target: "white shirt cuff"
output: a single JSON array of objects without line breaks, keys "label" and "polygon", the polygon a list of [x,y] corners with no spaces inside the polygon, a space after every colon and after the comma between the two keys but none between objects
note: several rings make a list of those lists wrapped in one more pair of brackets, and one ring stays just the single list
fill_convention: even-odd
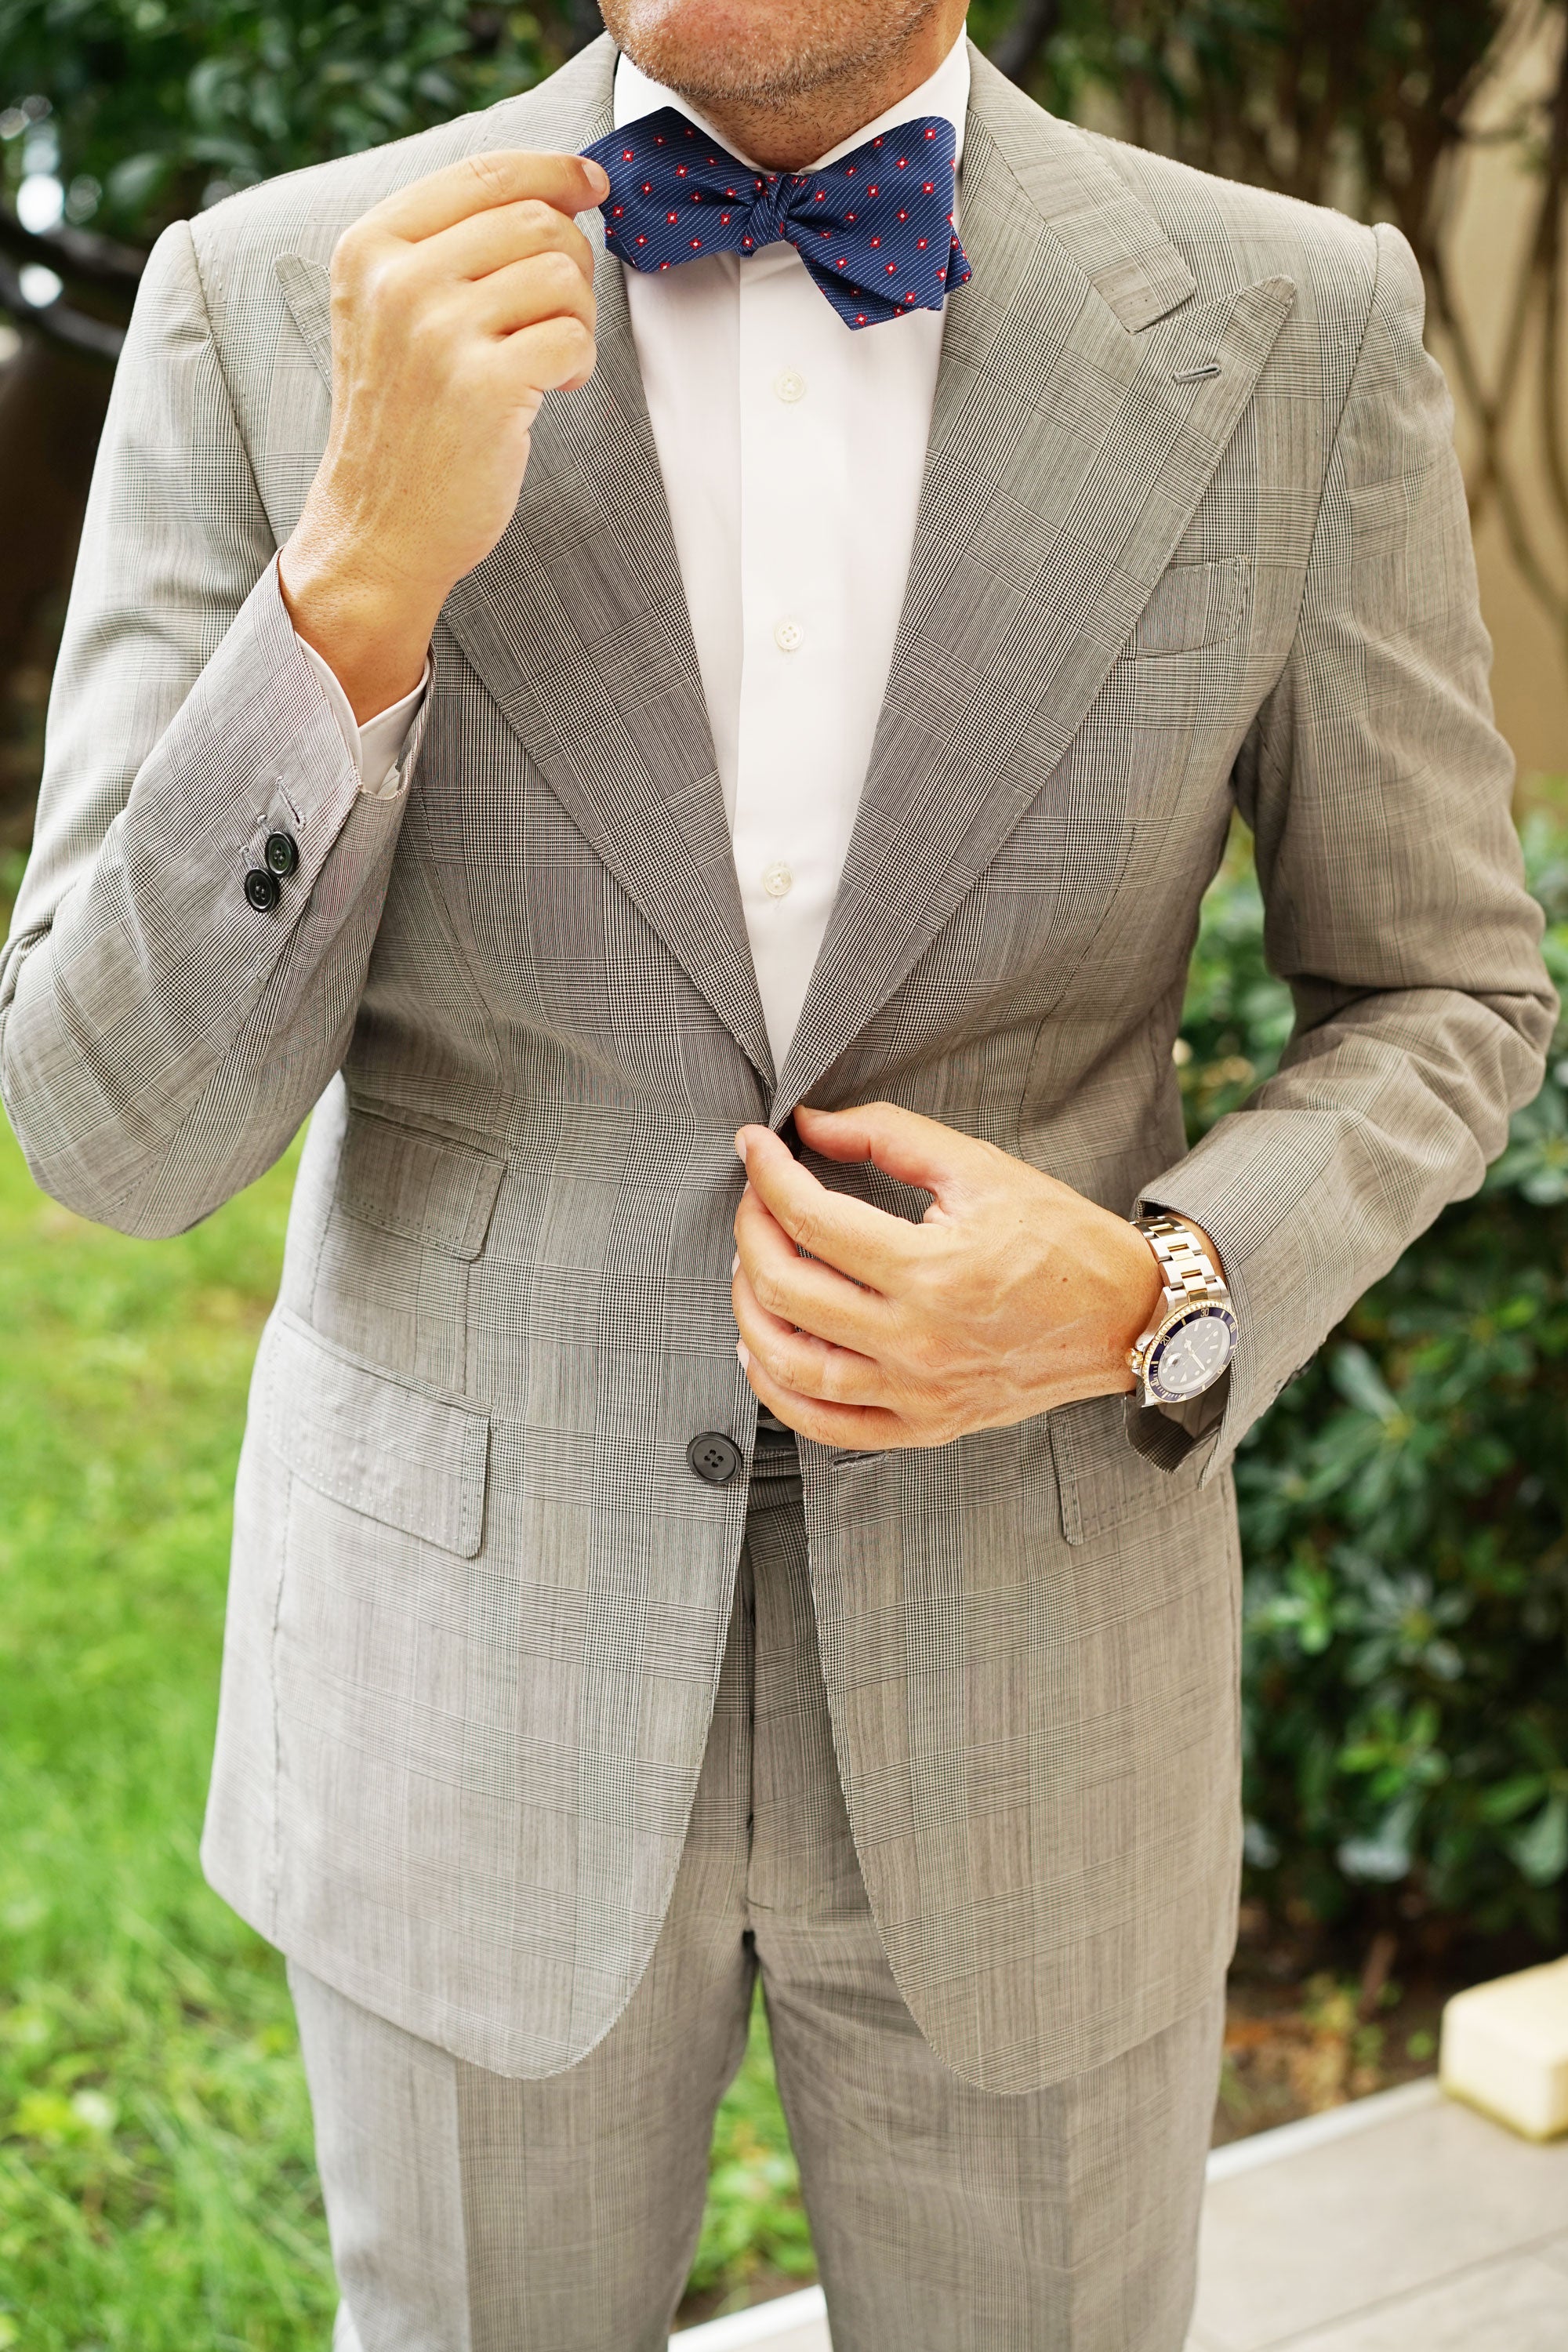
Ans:
[{"label": "white shirt cuff", "polygon": [[395,704],[359,726],[347,696],[329,663],[308,643],[300,637],[300,649],[319,678],[360,776],[362,792],[374,798],[393,798],[401,786],[398,766],[427,688],[430,674],[428,661],[416,688]]}]

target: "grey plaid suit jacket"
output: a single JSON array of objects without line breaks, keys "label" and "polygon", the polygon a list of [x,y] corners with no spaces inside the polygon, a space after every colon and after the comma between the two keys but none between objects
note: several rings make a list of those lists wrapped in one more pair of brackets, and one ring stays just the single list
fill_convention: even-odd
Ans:
[{"label": "grey plaid suit jacket", "polygon": [[[1538,1079],[1552,1008],[1516,855],[1445,390],[1422,352],[1420,283],[1399,236],[1208,179],[1048,119],[975,56],[962,205],[974,280],[952,299],[906,610],[843,886],[785,1068],[771,1067],[665,501],[615,262],[600,263],[601,360],[585,389],[548,402],[513,525],[447,604],[410,782],[390,801],[365,798],[282,611],[270,559],[295,522],[328,431],[328,257],[343,226],[395,187],[486,146],[577,149],[608,126],[613,51],[602,41],[535,92],[411,141],[279,181],[168,231],[154,254],[115,391],[59,671],[39,830],[4,970],[0,1063],[8,1109],[40,1183],[79,1212],[142,1235],[188,1227],[272,1162],[313,1106],[279,1306],[260,1347],[243,1460],[206,1870],[247,1920],[360,2002],[495,2071],[537,2076],[568,2066],[612,2026],[647,1962],[673,1879],[718,1672],[747,1497],[687,1468],[695,1432],[753,1438],[727,1297],[738,1123],[884,1096],[996,1142],[1122,1213],[1146,1196],[1201,1220],[1223,1250],[1244,1333],[1221,1426],[1169,1468],[1141,1457],[1110,1400],[928,1451],[860,1456],[801,1447],[822,1660],[864,1878],[899,1985],[934,2049],[971,2081],[1016,2091],[1101,2063],[1202,2000],[1230,1948],[1237,1857],[1237,1553],[1227,1464],[1242,1434],[1355,1296],[1482,1168]],[[1198,907],[1238,803],[1256,830],[1274,964],[1294,988],[1300,1023],[1282,1073],[1187,1154],[1171,1055]],[[301,851],[276,914],[247,906],[241,877],[274,825]],[[909,1214],[923,1204],[867,1172],[824,1171]]]}]

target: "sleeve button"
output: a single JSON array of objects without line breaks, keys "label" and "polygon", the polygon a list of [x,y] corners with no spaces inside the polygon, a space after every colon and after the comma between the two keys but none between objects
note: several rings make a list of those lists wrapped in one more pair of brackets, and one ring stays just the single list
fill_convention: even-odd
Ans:
[{"label": "sleeve button", "polygon": [[280,896],[280,886],[274,874],[258,866],[247,872],[244,885],[245,896],[250,906],[259,911],[271,912],[277,908]]},{"label": "sleeve button", "polygon": [[284,879],[294,873],[300,862],[297,845],[292,836],[279,830],[269,835],[266,841],[263,852],[266,865],[272,874]]}]

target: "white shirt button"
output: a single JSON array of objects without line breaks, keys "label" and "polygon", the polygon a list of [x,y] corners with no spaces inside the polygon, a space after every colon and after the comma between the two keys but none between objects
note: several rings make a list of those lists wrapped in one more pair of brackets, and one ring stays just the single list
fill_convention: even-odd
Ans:
[{"label": "white shirt button", "polygon": [[804,395],[806,389],[805,380],[799,373],[792,369],[785,369],[774,379],[773,389],[779,400],[787,404],[797,403]]},{"label": "white shirt button", "polygon": [[788,865],[782,860],[775,860],[766,867],[762,877],[763,889],[769,898],[777,900],[786,897],[793,887],[794,876]]},{"label": "white shirt button", "polygon": [[773,633],[775,643],[781,650],[791,654],[804,643],[805,630],[795,618],[785,617],[776,622]]}]

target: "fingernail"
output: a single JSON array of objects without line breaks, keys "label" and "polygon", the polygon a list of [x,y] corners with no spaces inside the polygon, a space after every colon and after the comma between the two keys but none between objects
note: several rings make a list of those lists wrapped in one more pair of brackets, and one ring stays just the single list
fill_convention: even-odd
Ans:
[{"label": "fingernail", "polygon": [[737,1155],[744,1166],[747,1161],[747,1145],[743,1135],[738,1134],[735,1139],[735,1149]]},{"label": "fingernail", "polygon": [[736,1351],[742,1369],[748,1369],[751,1360],[749,1350],[743,1341],[738,1341]]},{"label": "fingernail", "polygon": [[610,184],[607,173],[596,159],[582,158],[591,186],[601,199],[608,194]]},{"label": "fingernail", "polygon": [[738,1252],[732,1257],[730,1272],[732,1277],[738,1272],[741,1263]]}]

